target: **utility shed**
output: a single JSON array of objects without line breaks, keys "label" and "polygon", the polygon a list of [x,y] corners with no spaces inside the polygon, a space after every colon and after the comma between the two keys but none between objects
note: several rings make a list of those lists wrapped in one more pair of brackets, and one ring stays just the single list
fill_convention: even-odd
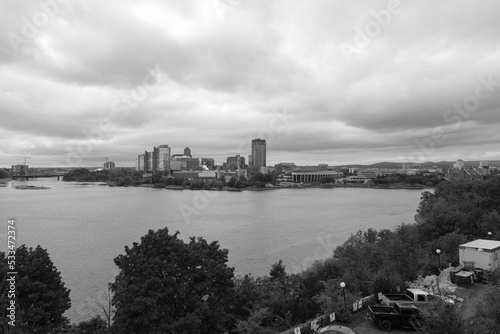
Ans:
[{"label": "utility shed", "polygon": [[478,239],[459,246],[459,260],[461,265],[468,267],[473,264],[475,268],[479,268],[487,270],[494,270],[500,267],[500,241],[492,240]]}]

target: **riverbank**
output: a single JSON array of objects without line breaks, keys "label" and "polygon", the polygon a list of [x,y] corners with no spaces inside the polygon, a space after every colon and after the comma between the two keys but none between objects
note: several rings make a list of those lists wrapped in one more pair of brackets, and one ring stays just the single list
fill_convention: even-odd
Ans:
[{"label": "riverbank", "polygon": [[[285,189],[332,189],[336,188],[377,189],[400,190],[423,190],[433,188],[429,186],[419,185],[414,186],[402,185],[386,186],[374,185],[352,184],[336,184],[328,185],[306,184],[292,184],[294,185],[280,186],[281,185],[261,188],[255,187],[236,188],[228,187],[219,188],[217,187],[197,189],[192,189],[188,186],[181,186],[171,185],[164,187],[157,188],[157,189],[180,190],[200,190],[223,191],[263,191]],[[149,185],[145,184],[138,187],[150,187],[154,188],[154,185]]]},{"label": "riverbank", "polygon": [[[386,185],[364,184],[343,184],[339,183],[325,184],[291,184],[261,187],[244,187],[240,188],[228,187],[222,187],[198,188],[194,189],[187,185],[168,185],[164,187],[155,187],[155,184],[145,183],[147,184],[121,186],[114,183],[107,183],[108,186],[113,187],[136,187],[149,188],[173,190],[199,190],[222,191],[230,191],[234,192],[247,191],[263,191],[283,189],[307,189],[316,188],[321,189],[344,188],[382,189],[395,190],[422,190],[434,188],[430,186],[420,185],[413,185],[413,186],[401,184]],[[80,183],[86,185],[90,183]],[[98,185],[107,185],[102,183],[101,183]]]}]

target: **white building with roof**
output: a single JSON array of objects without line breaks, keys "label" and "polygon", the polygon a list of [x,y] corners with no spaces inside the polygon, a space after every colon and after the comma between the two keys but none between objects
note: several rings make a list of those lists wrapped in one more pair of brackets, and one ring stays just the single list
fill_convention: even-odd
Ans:
[{"label": "white building with roof", "polygon": [[335,179],[343,177],[343,173],[339,171],[332,170],[328,170],[321,168],[308,167],[296,169],[292,171],[292,182],[297,183],[310,183],[319,182],[323,179],[328,178],[335,178]]},{"label": "white building with roof", "polygon": [[494,240],[477,239],[459,246],[459,260],[461,265],[468,267],[472,265],[476,268],[481,268],[487,270],[494,270],[500,267],[500,241]]}]

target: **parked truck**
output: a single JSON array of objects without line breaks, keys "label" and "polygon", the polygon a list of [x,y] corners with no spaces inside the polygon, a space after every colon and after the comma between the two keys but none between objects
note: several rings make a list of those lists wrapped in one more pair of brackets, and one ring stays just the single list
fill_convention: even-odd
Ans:
[{"label": "parked truck", "polygon": [[407,289],[404,294],[390,294],[382,295],[381,303],[387,306],[393,306],[395,302],[403,305],[407,305],[414,304],[416,305],[429,303],[431,301],[442,301],[450,305],[454,305],[454,301],[450,298],[440,295],[435,295],[431,293],[426,292],[420,289]]},{"label": "parked truck", "polygon": [[393,306],[373,305],[368,305],[370,320],[372,321],[381,329],[385,331],[390,331],[393,327],[414,328],[417,320],[421,318],[421,312],[415,305],[403,305],[396,302]]}]

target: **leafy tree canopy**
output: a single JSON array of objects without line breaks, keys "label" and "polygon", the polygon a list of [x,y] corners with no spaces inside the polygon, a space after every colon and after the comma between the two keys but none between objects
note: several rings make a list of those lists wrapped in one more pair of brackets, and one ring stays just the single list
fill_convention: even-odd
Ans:
[{"label": "leafy tree canopy", "polygon": [[115,258],[115,264],[119,267],[120,272],[111,288],[114,293],[113,302],[116,308],[113,326],[123,333],[201,333],[221,333],[231,325],[230,306],[234,292],[233,269],[227,266],[228,250],[220,250],[217,242],[208,243],[202,238],[191,237],[188,244],[177,237],[179,232],[172,235],[165,228],[157,231],[150,230],[148,234],[141,238],[141,243],[134,243],[132,247],[125,247],[125,254]]},{"label": "leafy tree canopy", "polygon": [[[68,320],[62,315],[71,305],[69,294],[70,290],[66,288],[62,281],[60,273],[53,264],[49,256],[47,251],[39,246],[33,249],[23,245],[16,249],[16,268],[17,272],[16,293],[17,291],[16,302],[17,307],[16,314],[16,328],[22,331],[26,331],[30,333],[46,333],[66,325]],[[1,283],[0,291],[6,291],[6,271],[0,271]],[[5,263],[5,253],[0,253],[0,260]],[[7,297],[3,293],[2,298]],[[0,305],[6,301],[3,299]]]}]

